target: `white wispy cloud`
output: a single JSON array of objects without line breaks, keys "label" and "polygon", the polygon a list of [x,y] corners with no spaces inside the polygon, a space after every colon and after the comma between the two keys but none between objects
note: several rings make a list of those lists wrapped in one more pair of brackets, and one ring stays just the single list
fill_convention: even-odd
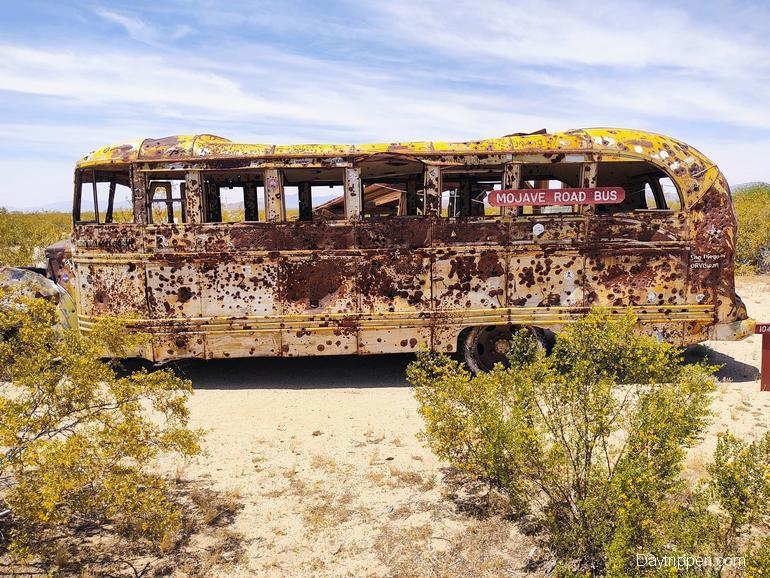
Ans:
[{"label": "white wispy cloud", "polygon": [[103,52],[97,55],[0,45],[0,88],[11,91],[64,98],[89,106],[104,107],[126,103],[144,107],[165,118],[194,116],[216,122],[256,119],[297,124],[306,123],[338,126],[345,132],[388,139],[404,138],[404,130],[417,138],[472,138],[483,127],[502,134],[523,126],[533,128],[562,119],[555,116],[520,113],[525,103],[509,97],[488,97],[480,107],[475,94],[462,91],[448,91],[439,98],[431,87],[409,87],[390,75],[374,75],[365,70],[303,58],[269,59],[255,69],[256,81],[249,90],[235,79],[209,69],[169,62],[161,56]]},{"label": "white wispy cloud", "polygon": [[171,40],[177,40],[187,35],[192,32],[192,28],[185,25],[178,25],[168,28],[153,25],[140,18],[104,8],[105,7],[96,7],[93,12],[104,20],[121,26],[131,38],[152,45],[158,45]]},{"label": "white wispy cloud", "polygon": [[[756,104],[770,100],[770,48],[764,39],[750,33],[749,22],[696,20],[689,11],[649,2],[601,3],[592,2],[520,1],[514,3],[488,0],[478,5],[484,9],[470,10],[462,4],[432,0],[416,3],[405,0],[393,0],[376,6],[389,23],[393,38],[430,48],[440,54],[449,54],[459,61],[472,62],[493,76],[509,66],[508,74],[516,75],[521,82],[553,89],[552,107],[574,103],[584,110],[623,111],[650,117],[701,120],[706,118],[753,128],[770,128],[770,107]],[[751,15],[743,12],[742,19]]]},{"label": "white wispy cloud", "polygon": [[752,74],[758,66],[768,68],[763,59],[769,54],[765,42],[748,34],[743,26],[734,31],[742,34],[726,34],[724,22],[697,21],[689,11],[659,3],[630,1],[620,4],[589,1],[523,0],[512,2],[501,0],[485,0],[473,8],[464,3],[427,0],[418,3],[407,0],[392,0],[377,4],[375,9],[388,16],[392,28],[398,31],[398,37],[406,37],[417,43],[433,46],[445,53],[485,56],[526,65],[545,65],[563,67],[584,65],[617,67],[624,70],[657,67],[667,67],[701,71],[710,75],[734,76]]}]

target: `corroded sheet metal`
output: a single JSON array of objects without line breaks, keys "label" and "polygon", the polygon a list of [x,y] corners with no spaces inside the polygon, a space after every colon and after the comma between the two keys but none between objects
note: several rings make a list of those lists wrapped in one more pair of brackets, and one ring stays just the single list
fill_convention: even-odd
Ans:
[{"label": "corroded sheet metal", "polygon": [[581,307],[585,306],[584,291],[584,258],[576,251],[544,253],[540,251],[527,252],[523,251],[510,254],[508,258],[507,292],[510,307],[541,307],[564,306]]},{"label": "corroded sheet metal", "polygon": [[59,285],[39,272],[20,268],[2,266],[0,270],[0,287],[3,291],[0,295],[0,308],[9,306],[5,292],[28,298],[41,298],[49,300],[56,304],[59,317],[59,326],[63,329],[73,329],[77,327],[77,317],[75,304],[69,292]]},{"label": "corroded sheet metal", "polygon": [[269,357],[281,355],[281,336],[280,331],[243,331],[211,332],[206,335],[206,358]]},{"label": "corroded sheet metal", "polygon": [[353,248],[355,237],[354,227],[351,223],[330,221],[320,221],[302,222],[297,221],[290,223],[277,224],[273,229],[274,239],[274,246],[276,250],[287,251],[308,250],[312,251],[321,250],[343,250]]},{"label": "corroded sheet metal", "polygon": [[324,328],[313,331],[301,330],[286,330],[281,333],[282,347],[282,354],[286,356],[333,355],[357,353],[357,331],[352,328]]},{"label": "corroded sheet metal", "polygon": [[379,329],[373,329],[363,332],[359,332],[358,353],[363,354],[374,354],[400,352],[407,353],[427,350],[431,348],[431,336],[432,332],[430,327],[415,328],[411,327],[390,327]]},{"label": "corroded sheet metal", "polygon": [[281,172],[275,169],[267,169],[264,176],[265,182],[265,200],[266,204],[265,208],[266,220],[269,222],[279,222],[285,220],[285,206],[282,194],[283,186]]},{"label": "corroded sheet metal", "polygon": [[347,220],[354,221],[361,219],[363,205],[363,201],[361,183],[361,169],[357,167],[355,168],[349,168],[345,169],[345,216]]},{"label": "corroded sheet metal", "polygon": [[436,309],[474,309],[501,308],[506,306],[506,270],[507,266],[505,254],[495,250],[472,249],[468,251],[441,250],[436,252],[433,273],[435,304]]},{"label": "corroded sheet metal", "polygon": [[690,227],[686,214],[682,213],[666,214],[647,213],[649,214],[595,215],[590,221],[588,234],[590,243],[600,245],[613,242],[634,241],[645,243],[653,242],[657,243],[689,241]]},{"label": "corroded sheet metal", "polygon": [[243,259],[212,260],[202,263],[199,277],[201,281],[201,301],[202,317],[228,317],[275,316],[281,313],[280,305],[275,294],[278,276],[278,261],[267,257],[254,257]]},{"label": "corroded sheet metal", "polygon": [[673,249],[665,252],[657,250],[634,248],[610,248],[594,251],[586,256],[586,304],[590,306],[618,306],[627,305],[640,307],[677,305],[686,304],[685,291],[688,261],[687,251]]},{"label": "corroded sheet metal", "polygon": [[304,255],[300,256],[283,256],[279,258],[279,276],[277,286],[277,298],[281,303],[281,311],[283,315],[355,313],[358,307],[355,267],[355,260],[345,255]]},{"label": "corroded sheet metal", "polygon": [[185,262],[180,259],[172,263],[162,263],[150,262],[146,264],[146,295],[150,318],[162,319],[196,318],[201,316],[202,310],[200,279],[200,266],[194,262]]},{"label": "corroded sheet metal", "polygon": [[431,309],[431,257],[426,251],[413,251],[397,250],[392,252],[370,254],[359,260],[357,283],[360,295],[360,309],[362,313],[383,314],[397,312],[423,312]]},{"label": "corroded sheet metal", "polygon": [[147,301],[145,294],[145,265],[140,261],[122,262],[78,263],[76,273],[79,283],[79,295],[81,308],[93,316],[124,316],[137,315],[143,317],[148,315]]},{"label": "corroded sheet metal", "polygon": [[185,185],[186,189],[185,202],[185,211],[188,221],[192,223],[199,223],[203,221],[202,212],[202,194],[203,184],[202,173],[199,171],[189,171],[186,175],[186,180]]}]

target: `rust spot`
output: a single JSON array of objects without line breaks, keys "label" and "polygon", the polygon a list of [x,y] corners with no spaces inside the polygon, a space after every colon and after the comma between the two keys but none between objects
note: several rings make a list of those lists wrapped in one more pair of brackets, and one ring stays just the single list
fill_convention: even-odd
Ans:
[{"label": "rust spot", "polygon": [[185,303],[189,301],[192,297],[192,292],[189,287],[183,287],[185,286],[179,288],[177,292],[178,298],[180,302]]}]

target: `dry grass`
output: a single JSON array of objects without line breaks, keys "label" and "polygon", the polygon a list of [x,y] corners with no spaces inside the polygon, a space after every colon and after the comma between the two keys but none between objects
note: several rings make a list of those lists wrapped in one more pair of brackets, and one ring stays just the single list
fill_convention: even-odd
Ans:
[{"label": "dry grass", "polygon": [[261,455],[254,455],[251,460],[254,468],[254,470],[258,472],[262,470],[267,459]]},{"label": "dry grass", "polygon": [[214,537],[214,542],[207,550],[206,556],[201,564],[202,576],[208,576],[214,568],[220,566],[230,567],[244,563],[245,551],[243,543],[244,539],[243,535],[238,532],[224,528],[219,528]]},{"label": "dry grass", "polygon": [[341,495],[335,495],[331,492],[319,492],[315,503],[303,512],[303,519],[308,532],[313,533],[317,532],[322,529],[336,527],[347,522],[355,512],[353,505],[354,498],[350,491],[347,491]]},{"label": "dry grass", "polygon": [[317,470],[322,470],[329,474],[337,473],[338,467],[337,461],[333,458],[325,455],[317,454],[311,458],[310,463],[311,467]]},{"label": "dry grass", "polygon": [[415,471],[405,470],[392,465],[389,468],[391,478],[391,482],[394,487],[409,486],[415,486],[423,483],[423,478],[421,474]]},{"label": "dry grass", "polygon": [[175,468],[174,479],[175,482],[178,483],[183,479],[187,468],[187,464],[177,464]]},{"label": "dry grass", "polygon": [[377,470],[379,471],[370,471],[366,473],[366,478],[370,481],[376,486],[383,484],[386,476],[385,472]]},{"label": "dry grass", "polygon": [[375,434],[373,430],[369,429],[364,433],[364,437],[366,441],[366,443],[371,444],[379,444],[385,439],[385,435],[379,435]]},{"label": "dry grass", "polygon": [[511,524],[499,518],[491,518],[484,521],[473,521],[459,532],[443,534],[431,524],[426,524],[404,528],[391,524],[381,527],[375,543],[375,549],[383,565],[388,568],[389,576],[428,576],[445,577],[470,576],[485,577],[513,575],[516,569],[509,547],[511,540]]},{"label": "dry grass", "polygon": [[286,493],[286,489],[276,488],[275,489],[262,492],[262,496],[268,499],[276,499],[282,497]]},{"label": "dry grass", "polygon": [[195,489],[190,494],[190,498],[200,512],[201,521],[204,526],[211,526],[219,524],[225,521],[230,521],[241,506],[240,499],[240,493],[237,491],[230,491],[223,494],[215,493],[210,490],[204,489]]}]

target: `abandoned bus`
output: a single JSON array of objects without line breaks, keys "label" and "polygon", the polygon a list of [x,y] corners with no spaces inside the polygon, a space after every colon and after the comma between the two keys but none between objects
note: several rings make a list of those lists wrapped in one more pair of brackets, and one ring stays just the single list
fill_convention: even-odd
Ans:
[{"label": "abandoned bus", "polygon": [[77,328],[88,332],[101,317],[130,316],[132,329],[149,334],[148,344],[136,354],[154,361],[188,358],[398,353],[427,349],[443,352],[464,351],[473,370],[484,370],[503,360],[513,327],[529,327],[538,337],[563,326],[597,305],[622,315],[631,307],[645,332],[682,346],[709,339],[738,340],[749,334],[752,324],[734,288],[735,221],[728,184],[714,163],[686,144],[665,136],[632,130],[600,128],[549,134],[544,131],[469,142],[417,142],[359,145],[249,145],[210,135],[165,137],[108,146],[81,158],[75,170],[74,231],[71,241],[47,250],[49,275],[73,297]]}]

